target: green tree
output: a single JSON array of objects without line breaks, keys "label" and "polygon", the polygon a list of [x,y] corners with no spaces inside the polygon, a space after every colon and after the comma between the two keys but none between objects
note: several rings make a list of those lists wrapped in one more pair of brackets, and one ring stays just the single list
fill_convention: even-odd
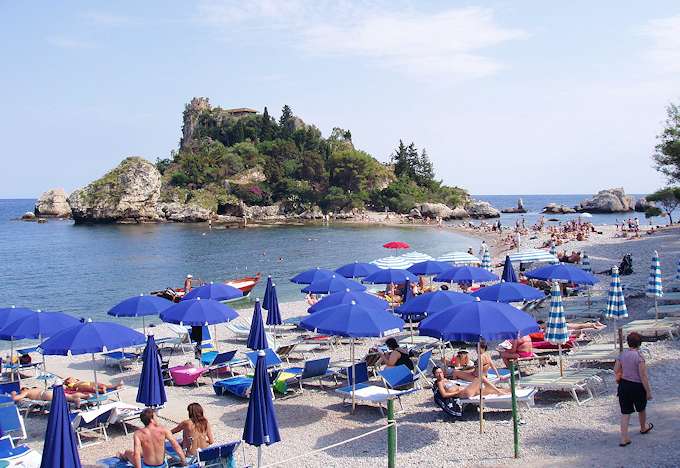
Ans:
[{"label": "green tree", "polygon": [[657,137],[657,143],[653,157],[657,169],[664,174],[668,178],[670,182],[680,182],[680,107],[672,103],[667,106],[667,118],[665,123],[665,127]]},{"label": "green tree", "polygon": [[284,105],[282,109],[282,113],[279,120],[280,134],[281,138],[286,139],[291,138],[295,128],[295,124],[294,117],[292,110],[288,105]]},{"label": "green tree", "polygon": [[394,172],[397,177],[408,176],[410,171],[409,155],[407,146],[406,146],[401,139],[397,148],[391,156],[391,161],[394,166]]},{"label": "green tree", "polygon": [[414,169],[415,176],[414,178],[417,183],[422,186],[430,186],[434,180],[434,169],[432,163],[424,148],[421,153],[417,158],[416,165]]},{"label": "green tree", "polygon": [[680,187],[668,187],[661,189],[646,197],[647,200],[656,203],[661,206],[661,207],[669,219],[669,223],[673,224],[672,214],[674,210],[680,206]]},{"label": "green tree", "polygon": [[275,131],[275,123],[269,114],[266,105],[264,111],[260,120],[259,139],[265,141],[274,139]]}]

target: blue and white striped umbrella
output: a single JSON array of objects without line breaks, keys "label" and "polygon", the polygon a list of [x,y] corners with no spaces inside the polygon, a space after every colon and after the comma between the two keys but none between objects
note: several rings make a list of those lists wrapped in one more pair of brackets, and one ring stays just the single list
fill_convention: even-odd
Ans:
[{"label": "blue and white striped umbrella", "polygon": [[400,258],[404,259],[413,264],[421,262],[435,259],[429,255],[420,252],[414,251],[401,255]]},{"label": "blue and white striped umbrella", "polygon": [[490,254],[489,253],[488,249],[485,248],[484,251],[482,258],[481,267],[487,269],[488,271],[492,271]]},{"label": "blue and white striped umbrella", "polygon": [[408,260],[401,257],[393,256],[378,259],[371,262],[369,262],[373,264],[382,269],[405,269],[413,265],[414,262]]},{"label": "blue and white striped umbrella", "polygon": [[[557,258],[557,250],[556,246],[554,242],[551,242],[549,252],[549,254]],[[558,261],[554,261],[556,262],[550,262],[554,264],[559,262]]]},{"label": "blue and white striped umbrella", "polygon": [[680,281],[680,261],[679,259],[677,266],[675,279]]},{"label": "blue and white striped umbrella", "polygon": [[620,279],[618,267],[613,267],[612,269],[610,286],[606,308],[605,317],[609,319],[619,319],[628,317],[627,309]]},{"label": "blue and white striped umbrella", "polygon": [[545,340],[555,344],[561,345],[567,343],[569,336],[564,311],[559,283],[554,281],[551,287],[551,297],[550,308],[547,326],[545,334]]},{"label": "blue and white striped umbrella", "polygon": [[437,257],[437,261],[446,262],[452,263],[458,265],[476,265],[480,263],[480,260],[476,257],[466,252],[448,252],[438,258]]},{"label": "blue and white striped umbrella", "polygon": [[652,262],[650,267],[650,271],[647,289],[645,294],[649,297],[653,297],[658,298],[663,296],[662,280],[659,256],[657,251],[654,251]]},{"label": "blue and white striped umbrella", "polygon": [[509,255],[511,262],[516,263],[544,262],[551,263],[558,263],[559,261],[556,256],[552,255],[548,252],[543,250],[535,249],[530,249],[518,252]]},{"label": "blue and white striped umbrella", "polygon": [[585,252],[581,260],[581,267],[584,271],[588,272],[592,272],[592,270],[589,257]]}]

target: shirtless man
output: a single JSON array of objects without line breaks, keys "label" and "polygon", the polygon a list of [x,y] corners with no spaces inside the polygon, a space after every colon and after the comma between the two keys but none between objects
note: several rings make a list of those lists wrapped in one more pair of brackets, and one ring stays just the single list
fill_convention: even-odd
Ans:
[{"label": "shirtless man", "polygon": [[179,456],[182,465],[186,465],[186,458],[182,449],[171,433],[170,430],[158,424],[156,420],[154,411],[150,408],[146,408],[140,415],[140,419],[145,427],[135,431],[134,436],[134,450],[129,450],[119,454],[119,458],[132,462],[135,468],[152,468],[169,467],[165,458],[165,440],[169,441]]},{"label": "shirtless man", "polygon": [[185,294],[191,291],[192,287],[192,278],[193,278],[191,274],[188,274],[185,279],[184,284],[184,292]]},{"label": "shirtless man", "polygon": [[[11,393],[13,401],[18,402],[27,399],[39,401],[53,401],[53,392],[50,390],[44,390],[37,387],[22,387],[19,393],[14,391]],[[66,400],[73,403],[78,407],[80,404],[81,400],[89,398],[93,395],[89,393],[76,392],[74,393],[65,393]]]}]

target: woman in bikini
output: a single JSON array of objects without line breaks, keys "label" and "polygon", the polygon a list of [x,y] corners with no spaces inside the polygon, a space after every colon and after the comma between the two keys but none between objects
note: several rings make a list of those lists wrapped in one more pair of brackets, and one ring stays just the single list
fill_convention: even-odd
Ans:
[{"label": "woman in bikini", "polygon": [[122,382],[117,385],[111,385],[100,383],[99,382],[95,388],[95,383],[93,382],[82,381],[73,377],[69,377],[64,380],[64,386],[68,393],[79,392],[93,394],[97,393],[100,394],[104,394],[109,391],[119,389],[123,387]]},{"label": "woman in bikini", "polygon": [[[444,371],[439,367],[434,367],[432,372],[435,378],[435,382],[439,395],[443,398],[471,398],[479,395],[480,387],[480,379],[475,377],[468,385],[464,387],[453,381],[445,378]],[[484,377],[481,380],[484,384],[483,391],[483,395],[501,395],[510,394],[509,390],[497,388]]]},{"label": "woman in bikini", "polygon": [[[24,399],[39,401],[53,401],[53,393],[51,390],[41,389],[37,387],[30,387],[32,388],[22,387],[19,393],[15,392],[10,393],[14,402],[18,402]],[[78,406],[80,405],[81,400],[89,398],[93,395],[88,393],[76,392],[74,393],[70,393],[65,395],[67,401],[71,402]]]},{"label": "woman in bikini", "polygon": [[191,403],[187,408],[189,417],[170,431],[174,434],[182,431],[182,440],[181,445],[187,455],[196,455],[198,449],[206,448],[214,442],[212,430],[208,422],[203,413],[203,409],[199,403]]},{"label": "woman in bikini", "polygon": [[[480,357],[482,366],[482,372],[485,377],[490,369],[497,375],[500,375],[498,370],[488,352],[488,347],[486,342],[480,343],[481,355]],[[479,377],[479,371],[478,366],[474,366],[473,369],[456,370],[455,367],[451,375],[453,379],[459,379],[468,381],[472,381],[478,377]]]}]

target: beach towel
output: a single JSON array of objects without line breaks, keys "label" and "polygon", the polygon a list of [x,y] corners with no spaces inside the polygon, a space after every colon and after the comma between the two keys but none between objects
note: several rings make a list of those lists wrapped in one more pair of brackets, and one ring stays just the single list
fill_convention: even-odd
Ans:
[{"label": "beach towel", "polygon": [[450,397],[448,398],[442,397],[438,389],[438,385],[433,385],[433,394],[435,403],[448,415],[458,419],[462,418],[463,409],[459,399]]}]

